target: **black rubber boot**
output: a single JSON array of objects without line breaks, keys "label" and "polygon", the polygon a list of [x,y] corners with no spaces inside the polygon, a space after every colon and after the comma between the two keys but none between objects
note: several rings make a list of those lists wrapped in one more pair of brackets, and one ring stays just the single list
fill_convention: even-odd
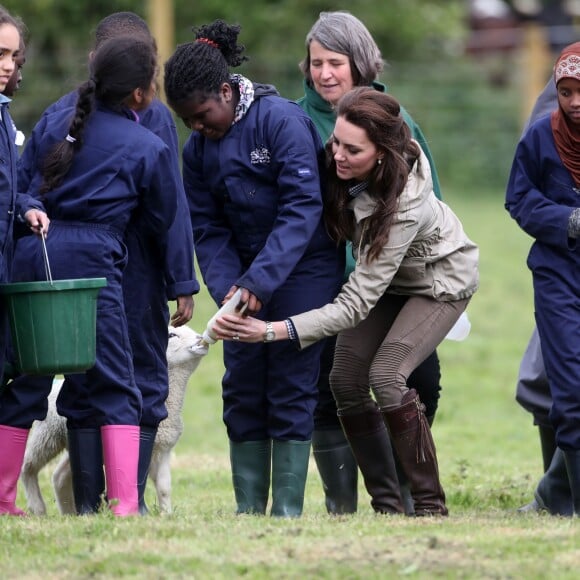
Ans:
[{"label": "black rubber boot", "polygon": [[342,429],[331,429],[329,430],[315,430],[312,436],[313,455],[321,478],[325,495],[325,505],[329,514],[335,515],[355,513],[357,509],[358,489],[358,466],[345,435]]},{"label": "black rubber boot", "polygon": [[574,517],[580,517],[580,450],[573,450],[571,451],[564,451],[565,462],[568,475],[568,478],[571,491]]},{"label": "black rubber boot", "polygon": [[339,415],[342,426],[362,474],[366,489],[371,497],[371,505],[376,512],[390,514],[402,514],[403,510],[393,453],[388,433],[379,411],[377,409],[351,415]]},{"label": "black rubber boot", "polygon": [[271,515],[277,517],[298,517],[302,515],[305,488],[308,470],[311,445],[311,441],[286,441],[274,440],[272,451],[272,502]]},{"label": "black rubber boot", "polygon": [[142,426],[140,428],[139,452],[138,473],[137,485],[138,489],[139,515],[145,515],[149,513],[145,500],[145,493],[149,471],[154,445],[157,432],[157,428]]},{"label": "black rubber boot", "polygon": [[410,489],[410,485],[403,469],[396,455],[394,457],[397,477],[399,484],[401,499],[405,515],[410,516],[415,515],[414,504]]},{"label": "black rubber boot", "polygon": [[272,454],[272,443],[270,439],[258,441],[236,442],[230,441],[230,458],[234,491],[237,507],[237,514],[265,514],[269,495]]},{"label": "black rubber boot", "polygon": [[564,453],[557,447],[552,460],[548,469],[540,481],[534,493],[534,500],[528,504],[518,509],[518,511],[523,513],[547,511],[552,515],[572,517],[573,509],[572,497]]},{"label": "black rubber boot", "polygon": [[82,429],[67,430],[68,447],[76,511],[80,515],[90,514],[98,512],[102,504],[105,491],[105,479],[103,467],[103,454],[100,428],[86,428]]},{"label": "black rubber boot", "polygon": [[554,429],[550,426],[538,425],[541,447],[544,473],[548,471],[557,448]]}]

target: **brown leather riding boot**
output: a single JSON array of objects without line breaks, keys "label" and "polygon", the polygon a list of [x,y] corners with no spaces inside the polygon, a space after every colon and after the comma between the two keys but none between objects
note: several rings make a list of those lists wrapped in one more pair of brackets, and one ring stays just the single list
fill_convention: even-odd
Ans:
[{"label": "brown leather riding boot", "polygon": [[388,432],[382,419],[380,412],[377,409],[351,415],[339,415],[340,421],[355,458],[362,474],[366,489],[371,497],[371,505],[376,512],[390,514],[403,514],[403,509],[392,450]]},{"label": "brown leather riding boot", "polygon": [[416,516],[435,515],[447,516],[448,511],[445,505],[445,495],[439,480],[438,468],[435,448],[429,425],[424,412],[424,408],[415,390],[411,388],[404,396],[399,407],[389,410],[383,409],[382,413],[391,435],[391,440],[396,454],[409,482]]}]

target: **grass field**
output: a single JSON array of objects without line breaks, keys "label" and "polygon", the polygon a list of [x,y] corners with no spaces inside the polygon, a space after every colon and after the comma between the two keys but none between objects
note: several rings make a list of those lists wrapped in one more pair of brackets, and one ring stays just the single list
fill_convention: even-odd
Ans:
[{"label": "grass field", "polygon": [[[518,366],[533,325],[531,282],[525,260],[530,241],[503,210],[503,192],[477,194],[449,191],[445,197],[463,221],[469,236],[481,246],[481,287],[468,309],[473,331],[465,343],[444,342],[439,349],[443,371],[443,393],[434,429],[443,484],[448,495],[449,519],[416,519],[380,516],[373,514],[361,482],[358,514],[334,519],[325,513],[320,482],[312,461],[308,480],[304,516],[298,520],[279,520],[268,517],[235,516],[229,469],[227,440],[221,418],[220,380],[222,372],[221,348],[214,345],[189,384],[185,413],[185,431],[173,459],[173,515],[119,520],[106,513],[87,518],[59,517],[51,500],[47,518],[0,518],[0,574],[6,578],[262,578],[386,578],[399,576],[421,578],[576,578],[580,558],[579,521],[518,513],[514,509],[528,501],[541,471],[539,439],[530,416],[515,403],[514,394]],[[204,292],[198,298],[192,325],[200,331],[215,309]],[[41,475],[46,498],[50,498],[50,468]],[[149,504],[155,505],[153,493],[149,490]],[[24,497],[20,492],[19,505],[24,507]]]}]

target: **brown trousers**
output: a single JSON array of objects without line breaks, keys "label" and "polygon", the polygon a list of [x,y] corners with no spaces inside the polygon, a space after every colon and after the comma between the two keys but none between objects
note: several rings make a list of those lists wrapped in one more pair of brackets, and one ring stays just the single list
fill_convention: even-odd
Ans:
[{"label": "brown trousers", "polygon": [[333,368],[330,377],[330,383],[340,414],[351,414],[374,408],[376,403],[382,410],[400,406],[403,395],[407,392],[407,378],[416,367],[431,354],[445,337],[467,306],[470,299],[448,302],[441,302],[425,297],[384,294],[367,318],[356,327],[342,332],[337,337]]}]

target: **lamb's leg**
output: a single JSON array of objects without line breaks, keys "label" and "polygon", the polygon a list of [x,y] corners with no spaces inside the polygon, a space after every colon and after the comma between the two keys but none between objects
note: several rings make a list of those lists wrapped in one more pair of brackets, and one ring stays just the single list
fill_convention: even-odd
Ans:
[{"label": "lamb's leg", "polygon": [[29,512],[35,515],[46,515],[46,506],[40,488],[38,479],[39,473],[43,467],[58,455],[66,447],[66,442],[58,428],[53,430],[46,428],[45,422],[35,423],[29,436],[20,477],[24,487]]},{"label": "lamb's leg", "polygon": [[171,474],[170,467],[171,449],[167,450],[161,450],[155,453],[152,459],[149,474],[154,483],[156,491],[160,511],[168,514],[172,512],[171,497]]},{"label": "lamb's leg", "polygon": [[36,515],[46,515],[46,506],[40,489],[38,477],[40,470],[45,466],[31,462],[23,463],[20,479],[23,484],[29,513]]},{"label": "lamb's leg", "polygon": [[68,453],[64,453],[53,473],[52,481],[58,508],[61,514],[68,515],[74,515],[76,512],[72,480],[72,475]]}]

